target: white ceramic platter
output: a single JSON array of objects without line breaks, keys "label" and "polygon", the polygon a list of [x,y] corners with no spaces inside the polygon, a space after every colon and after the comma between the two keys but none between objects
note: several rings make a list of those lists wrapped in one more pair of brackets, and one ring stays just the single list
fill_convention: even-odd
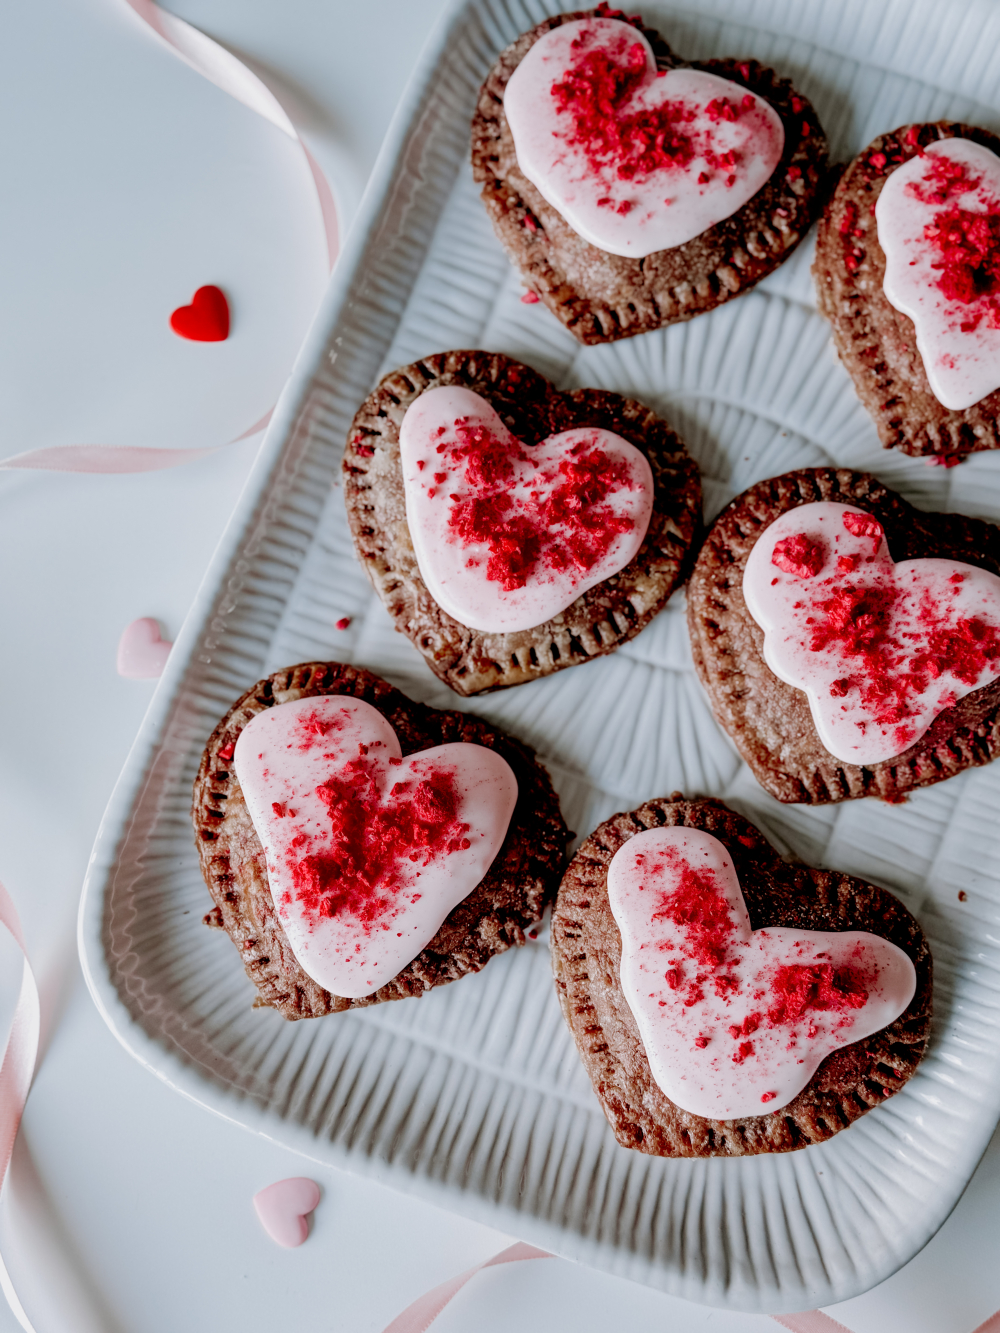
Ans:
[{"label": "white ceramic platter", "polygon": [[[479,205],[468,165],[468,123],[479,84],[501,47],[558,6],[548,0],[465,0],[436,31],[400,110],[326,300],[277,412],[257,465],[174,651],[102,824],[86,885],[79,928],[83,962],[95,1000],[122,1043],[154,1072],[199,1102],[313,1157],[369,1174],[560,1253],[700,1302],[776,1313],[844,1300],[885,1278],[927,1242],[958,1200],[1000,1113],[999,765],[965,774],[892,808],[870,800],[821,809],[780,806],[761,791],[713,720],[692,669],[680,595],[643,634],[611,657],[463,705],[435,680],[407,639],[395,633],[352,554],[338,481],[342,444],[353,412],[383,371],[441,349],[478,346],[522,357],[564,387],[595,385],[640,397],[675,423],[705,474],[707,516],[752,482],[799,465],[837,464],[870,469],[918,504],[1000,519],[1000,455],[982,455],[950,472],[882,452],[813,306],[809,244],[752,293],[690,324],[583,351],[540,304],[528,306]],[[676,790],[724,797],[757,822],[783,850],[887,884],[919,915],[935,953],[937,1014],[928,1058],[902,1092],[824,1145],[780,1156],[674,1163],[617,1147],[558,1013],[544,938],[427,997],[297,1025],[251,1007],[253,992],[230,940],[200,924],[209,901],[198,870],[187,810],[200,749],[217,719],[252,681],[282,666],[314,658],[342,658],[380,672],[412,696],[439,706],[466,706],[534,745],[553,775],[569,824],[583,834],[612,812]],[[1000,11],[984,2],[705,0],[695,9],[658,2],[642,6],[683,56],[752,55],[788,74],[815,103],[840,159],[907,119],[963,118],[1000,130]]]}]

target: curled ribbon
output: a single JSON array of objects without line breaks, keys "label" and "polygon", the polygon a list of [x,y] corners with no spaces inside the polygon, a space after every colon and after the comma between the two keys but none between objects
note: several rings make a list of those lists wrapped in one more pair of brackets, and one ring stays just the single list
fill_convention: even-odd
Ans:
[{"label": "curled ribbon", "polygon": [[[482,1269],[518,1260],[556,1257],[549,1253],[519,1241],[494,1256],[426,1293],[410,1305],[387,1326],[382,1333],[424,1333],[456,1294]],[[770,1316],[791,1333],[853,1333],[846,1326],[819,1310]],[[1000,1310],[977,1328],[972,1333],[1000,1333]]]},{"label": "curled ribbon", "polygon": [[792,1333],[853,1333],[847,1327],[819,1310],[815,1310],[783,1315],[771,1315],[774,1320]]},{"label": "curled ribbon", "polygon": [[482,1269],[519,1260],[542,1259],[555,1256],[522,1242],[516,1242],[501,1252],[434,1288],[420,1297],[390,1323],[383,1333],[424,1333],[458,1292]]},{"label": "curled ribbon", "polygon": [[[324,228],[329,266],[332,270],[339,248],[337,213],[329,183],[279,101],[263,82],[230,52],[190,24],[164,10],[152,0],[124,0],[127,5],[190,67],[282,131],[301,148],[313,179]],[[170,468],[214,452],[223,445],[196,449],[163,449],[89,444],[58,446],[26,451],[0,461],[0,470],[44,470],[95,473],[136,473]],[[236,443],[262,430],[272,416],[270,410],[264,417],[228,443]]]},{"label": "curled ribbon", "polygon": [[[32,1080],[37,1056],[40,1027],[40,1007],[38,987],[28,959],[18,913],[5,887],[0,882],[0,922],[18,945],[23,957],[22,982],[0,1069],[0,1189],[6,1178],[16,1137]],[[11,1309],[26,1333],[34,1333],[32,1326],[15,1292],[5,1265],[0,1256],[0,1285]]]}]

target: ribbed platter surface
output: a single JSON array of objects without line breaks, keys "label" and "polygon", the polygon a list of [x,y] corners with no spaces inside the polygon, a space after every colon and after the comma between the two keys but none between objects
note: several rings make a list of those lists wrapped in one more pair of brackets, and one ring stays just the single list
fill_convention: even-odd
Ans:
[{"label": "ribbed platter surface", "polygon": [[[466,0],[435,34],[398,117],[328,295],[270,429],[262,454],[177,645],[103,822],[81,908],[81,953],[94,996],[117,1036],[153,1071],[206,1105],[315,1157],[384,1179],[563,1254],[702,1302],[778,1313],[842,1300],[884,1279],[929,1240],[959,1198],[1000,1114],[999,765],[966,774],[891,808],[870,800],[821,810],[779,806],[758,788],[713,720],[693,673],[679,596],[640,637],[612,657],[463,705],[435,680],[406,639],[395,633],[352,555],[337,478],[343,439],[354,410],[382,371],[443,348],[479,346],[525,359],[563,386],[596,385],[639,397],[671,419],[704,470],[708,517],[751,482],[797,466],[830,463],[870,469],[917,504],[1000,519],[1000,456],[980,455],[950,472],[882,452],[814,309],[807,246],[755,291],[695,322],[606,347],[581,350],[541,305],[528,306],[478,203],[467,162],[467,127],[477,88],[499,49],[558,5],[510,0]],[[617,1147],[578,1061],[555,1002],[544,938],[427,997],[299,1025],[251,1008],[253,993],[230,941],[200,925],[207,903],[187,820],[191,785],[204,739],[231,701],[258,677],[292,662],[330,656],[367,666],[432,705],[467,707],[532,743],[552,772],[570,825],[583,834],[612,812],[673,791],[722,796],[757,822],[784,851],[886,884],[919,915],[936,957],[936,1020],[930,1054],[905,1090],[824,1145],[784,1156],[690,1162],[659,1161]],[[982,4],[707,0],[696,9],[657,2],[642,7],[683,56],[755,56],[787,73],[814,102],[842,159],[883,130],[912,119],[961,118],[1000,129],[1000,11]]]}]

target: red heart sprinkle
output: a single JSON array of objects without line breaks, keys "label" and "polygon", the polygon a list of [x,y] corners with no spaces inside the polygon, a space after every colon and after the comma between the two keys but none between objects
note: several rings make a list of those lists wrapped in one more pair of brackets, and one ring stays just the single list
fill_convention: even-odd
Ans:
[{"label": "red heart sprinkle", "polygon": [[190,305],[178,307],[170,316],[170,326],[177,335],[190,340],[205,342],[223,341],[228,337],[230,320],[228,303],[223,292],[216,286],[208,285],[199,288],[195,293]]}]

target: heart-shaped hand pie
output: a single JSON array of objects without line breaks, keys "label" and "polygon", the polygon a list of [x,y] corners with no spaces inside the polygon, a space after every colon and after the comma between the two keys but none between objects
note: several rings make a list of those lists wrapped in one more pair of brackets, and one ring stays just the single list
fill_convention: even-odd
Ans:
[{"label": "heart-shaped hand pie", "polygon": [[557,996],[591,1081],[619,1143],[649,1154],[673,1157],[735,1156],[787,1151],[822,1142],[903,1087],[923,1055],[931,1019],[931,959],[919,925],[891,893],[838,872],[785,863],[752,824],[716,800],[686,800],[678,793],[605,820],[581,845],[563,878],[551,918],[551,948]]},{"label": "heart-shaped hand pie", "polygon": [[646,456],[625,440],[607,430],[580,428],[559,433],[529,446],[514,437],[488,401],[466,388],[451,386],[427,390],[408,408],[399,431],[408,527],[422,577],[435,601],[461,624],[480,631],[500,633],[532,629],[569,607],[583,592],[616,574],[636,556],[646,534],[653,505],[653,478]]},{"label": "heart-shaped hand pie", "polygon": [[207,342],[226,340],[229,332],[230,318],[228,303],[222,290],[212,284],[197,289],[190,305],[180,307],[174,310],[170,317],[170,326],[175,333],[188,340]]},{"label": "heart-shaped hand pie", "polygon": [[235,747],[234,764],[248,810],[265,852],[272,899],[294,954],[305,971],[331,993],[355,998],[373,994],[421,951],[451,911],[480,883],[503,842],[517,798],[517,782],[503,758],[482,746],[450,743],[403,757],[395,731],[378,710],[358,699],[308,698],[261,713],[245,727]]},{"label": "heart-shaped hand pie", "polygon": [[888,940],[863,931],[826,932],[773,926],[752,931],[733,861],[721,841],[702,830],[674,827],[640,832],[616,853],[608,869],[608,895],[622,938],[621,987],[638,1025],[655,1082],[676,1105],[699,1116],[725,1121],[785,1107],[808,1083],[824,1059],[835,1050],[871,1035],[901,1016],[913,999],[917,980],[911,959]]},{"label": "heart-shaped hand pie", "polygon": [[583,344],[608,341],[690,318],[743,292],[780,264],[806,232],[817,210],[827,157],[826,139],[810,104],[785,81],[753,61],[720,60],[694,65],[680,61],[656,32],[602,5],[595,11],[558,15],[539,24],[502,52],[482,88],[472,130],[472,169],[497,235],[531,290]]},{"label": "heart-shaped hand pie", "polygon": [[718,722],[726,729],[762,785],[782,802],[828,802],[872,794],[897,802],[914,788],[936,782],[1000,754],[1000,528],[979,520],[917,511],[869,474],[812,468],[764,481],[741,495],[719,516],[706,538],[688,585],[688,622],[695,665]]},{"label": "heart-shaped hand pie", "polygon": [[[469,713],[434,709],[413,701],[370,672],[341,663],[312,662],[281,670],[253,684],[229,709],[208,740],[194,785],[192,815],[202,872],[215,905],[204,922],[227,932],[256,990],[256,1002],[295,1021],[424,993],[484,968],[493,956],[524,943],[555,894],[569,836],[548,774],[519,741]],[[273,744],[240,746],[253,722],[273,717],[277,733],[306,729],[301,745],[289,737],[269,766],[261,758]],[[338,986],[342,972],[350,989],[337,993],[313,978],[292,949],[291,934],[307,963]],[[234,768],[237,748],[249,767],[254,813]],[[373,993],[368,986],[374,966],[393,975]],[[356,950],[345,964],[336,951],[352,939]],[[432,915],[441,925],[422,945]],[[322,734],[327,711],[340,723]],[[260,817],[266,847],[253,821]],[[411,959],[393,973],[400,956]]]},{"label": "heart-shaped hand pie", "polygon": [[344,458],[344,499],[357,554],[399,630],[409,636],[435,672],[456,691],[468,695],[537,678],[613,650],[638,633],[661,608],[679,581],[701,515],[699,472],[671,427],[639,402],[596,389],[560,392],[529,367],[492,352],[456,351],[429,357],[385,376],[354,417]]},{"label": "heart-shaped hand pie", "polygon": [[895,758],[920,739],[942,710],[1000,677],[1000,576],[954,560],[922,559],[893,563],[880,522],[864,511],[840,504],[821,502],[802,506],[780,516],[757,541],[744,568],[743,591],[748,610],[764,631],[764,659],[777,677],[807,694],[818,735],[831,754],[851,764],[874,764]]},{"label": "heart-shaped hand pie", "polygon": [[820,310],[830,319],[835,345],[861,400],[874,419],[883,445],[913,455],[933,456],[953,464],[972,452],[1000,446],[1000,136],[972,126],[944,122],[906,125],[875,140],[847,167],[819,224],[813,270]]},{"label": "heart-shaped hand pie", "polygon": [[741,209],[771,177],[784,151],[784,129],[780,116],[767,102],[730,81],[694,68],[658,71],[652,46],[633,25],[613,19],[594,18],[565,23],[551,30],[531,47],[507,84],[503,105],[522,173],[582,238],[604,251],[636,259],[684,244]]}]

